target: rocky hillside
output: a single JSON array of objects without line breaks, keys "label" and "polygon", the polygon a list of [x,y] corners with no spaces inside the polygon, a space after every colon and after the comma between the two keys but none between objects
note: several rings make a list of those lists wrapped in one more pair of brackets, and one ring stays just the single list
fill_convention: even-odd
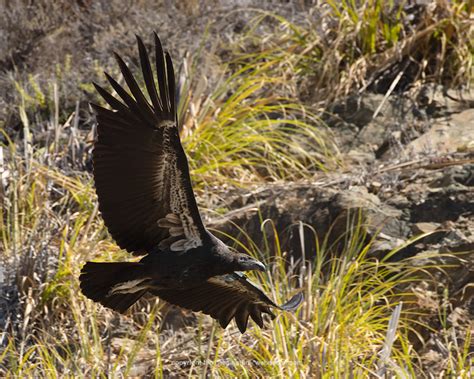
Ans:
[{"label": "rocky hillside", "polygon": [[[462,2],[394,2],[272,1],[194,0],[183,2],[29,1],[6,1],[0,22],[0,377],[69,376],[225,376],[366,377],[375,373],[406,377],[469,377],[473,359],[474,279],[474,97],[472,91],[472,7]],[[103,70],[118,75],[112,52],[118,51],[136,71],[135,33],[147,40],[156,29],[173,57],[178,75],[182,140],[189,157],[196,193],[206,224],[230,245],[266,260],[270,272],[253,278],[278,301],[301,289],[307,299],[297,314],[283,315],[261,331],[256,327],[241,337],[232,325],[224,331],[207,318],[148,298],[123,317],[90,303],[79,293],[77,276],[85,260],[131,260],[130,256],[115,245],[101,219],[93,186],[91,156],[95,134],[95,118],[87,102],[99,101],[91,82],[104,83]],[[398,326],[388,333],[389,322]],[[402,309],[399,320],[394,309]]]}]

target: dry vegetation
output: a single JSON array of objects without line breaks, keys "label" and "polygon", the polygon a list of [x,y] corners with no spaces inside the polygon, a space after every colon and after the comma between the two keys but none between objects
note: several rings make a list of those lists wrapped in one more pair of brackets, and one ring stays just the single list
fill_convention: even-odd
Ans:
[{"label": "dry vegetation", "polygon": [[79,293],[78,274],[85,260],[131,259],[113,243],[98,212],[92,181],[90,155],[94,133],[94,118],[86,102],[98,100],[90,81],[102,81],[102,70],[117,74],[111,53],[114,49],[135,63],[134,33],[147,37],[156,29],[179,67],[180,116],[183,139],[199,197],[203,198],[218,185],[223,188],[275,181],[309,179],[317,172],[345,170],[343,158],[321,116],[348,94],[410,92],[415,96],[422,83],[437,83],[449,87],[469,87],[472,80],[472,10],[466,1],[440,1],[426,6],[379,0],[359,2],[322,1],[316,6],[305,1],[263,9],[241,8],[237,2],[189,1],[186,7],[149,2],[37,1],[3,0],[0,18],[0,241],[0,377],[123,377],[148,374],[157,376],[300,377],[434,376],[467,378],[472,363],[471,330],[449,330],[441,305],[437,310],[447,357],[439,371],[429,373],[414,348],[423,342],[423,331],[432,328],[419,313],[417,293],[412,288],[431,281],[437,268],[413,265],[410,259],[392,262],[396,250],[380,261],[369,255],[361,220],[356,215],[348,220],[348,232],[340,238],[345,247],[343,257],[334,256],[330,244],[318,245],[315,261],[295,262],[280,249],[277,230],[264,234],[274,224],[266,219],[262,228],[263,250],[246,237],[235,242],[243,249],[268,261],[272,271],[255,278],[277,302],[287,298],[297,287],[304,290],[306,301],[296,314],[283,314],[260,330],[254,326],[242,337],[233,324],[224,331],[206,316],[186,317],[187,325],[171,329],[174,319],[163,311],[166,306],[153,300],[143,302],[127,316],[119,316],[89,301]]}]

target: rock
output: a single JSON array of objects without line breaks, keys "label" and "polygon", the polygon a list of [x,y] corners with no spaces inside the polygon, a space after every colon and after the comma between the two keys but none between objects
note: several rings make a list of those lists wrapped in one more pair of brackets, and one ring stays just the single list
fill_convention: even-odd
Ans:
[{"label": "rock", "polygon": [[344,102],[334,105],[330,111],[336,114],[346,122],[355,125],[360,129],[364,127],[372,121],[375,112],[384,99],[383,95],[370,93],[363,97],[357,96],[349,96]]},{"label": "rock", "polygon": [[428,131],[418,138],[408,144],[406,148],[409,153],[414,156],[419,154],[436,153],[436,154],[451,153],[472,148],[474,141],[474,109],[469,109],[460,113],[451,115],[449,118],[435,122]]},{"label": "rock", "polygon": [[427,191],[419,193],[418,201],[410,206],[411,221],[416,223],[421,222],[434,222],[441,223],[447,221],[456,221],[462,215],[474,215],[474,191],[467,189],[462,189],[456,190],[450,187],[437,191]]},{"label": "rock", "polygon": [[474,186],[474,164],[468,164],[465,166],[459,166],[449,167],[438,177],[428,184],[430,188],[442,188],[451,186],[454,188],[470,187]]},{"label": "rock", "polygon": [[[381,202],[377,196],[368,192],[367,188],[360,186],[353,187],[340,191],[330,188],[321,188],[307,184],[288,187],[279,187],[274,185],[267,189],[263,189],[251,196],[240,199],[241,208],[233,211],[222,217],[211,221],[211,226],[225,234],[237,237],[240,229],[262,249],[265,245],[261,228],[261,220],[271,219],[279,233],[279,238],[282,249],[295,259],[301,258],[303,254],[307,258],[314,258],[316,250],[316,245],[313,233],[309,228],[304,228],[304,240],[305,252],[301,251],[301,241],[298,227],[300,220],[316,231],[318,242],[321,246],[327,237],[326,243],[340,253],[344,248],[341,237],[350,233],[353,226],[360,214],[367,241],[379,232],[396,240],[407,236],[409,229],[402,220],[402,211]],[[347,222],[352,218],[353,222]],[[270,229],[266,233],[272,233]]]},{"label": "rock", "polygon": [[418,234],[431,233],[435,231],[439,228],[440,224],[438,223],[421,222],[413,224],[411,229],[414,234]]},{"label": "rock", "polygon": [[447,91],[443,88],[429,85],[423,85],[415,98],[396,94],[387,98],[383,95],[372,93],[366,93],[362,96],[350,96],[330,109],[335,117],[329,117],[324,121],[333,128],[342,153],[350,152],[348,158],[355,162],[365,163],[369,162],[366,158],[375,154],[375,158],[392,161],[402,158],[408,159],[421,154],[427,154],[436,155],[458,151],[469,152],[474,151],[474,98],[471,92],[467,91]]}]

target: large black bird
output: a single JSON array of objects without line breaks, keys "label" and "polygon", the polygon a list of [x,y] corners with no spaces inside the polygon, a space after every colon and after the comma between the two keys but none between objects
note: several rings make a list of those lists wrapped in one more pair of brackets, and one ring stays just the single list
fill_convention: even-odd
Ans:
[{"label": "large black bird", "polygon": [[299,293],[282,306],[276,305],[260,290],[248,281],[242,271],[255,270],[265,271],[265,266],[250,255],[235,253],[205,228],[201,219],[192,188],[187,160],[178,133],[175,96],[175,77],[169,53],[164,54],[159,38],[155,32],[156,85],[147,51],[142,41],[137,35],[140,63],[149,99],[142,91],[124,61],[115,53],[117,61],[130,93],[105,72],[108,81],[121,100],[113,96],[102,87],[94,83],[96,89],[113,110],[91,104],[97,114],[98,136],[93,153],[94,176],[100,211],[110,233],[120,247],[136,255],[146,255],[138,262],[119,262],[109,263],[87,262],[82,269],[80,279],[82,292],[89,298],[119,312],[124,312],[147,292],[178,306],[205,313],[218,320],[224,329],[234,317],[240,332],[246,331],[249,315],[261,328],[263,312],[274,318],[271,308],[291,311],[298,307],[304,297]]}]

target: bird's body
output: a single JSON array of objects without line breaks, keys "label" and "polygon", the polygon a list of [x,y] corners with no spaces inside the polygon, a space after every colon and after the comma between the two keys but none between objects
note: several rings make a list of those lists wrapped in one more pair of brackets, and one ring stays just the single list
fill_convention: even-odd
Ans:
[{"label": "bird's body", "polygon": [[226,269],[227,265],[220,263],[220,256],[210,253],[207,248],[199,247],[180,253],[168,251],[147,255],[142,259],[142,263],[148,266],[149,274],[153,282],[154,289],[167,288],[177,288],[184,289],[206,280],[210,277],[221,275],[233,272],[232,268]]},{"label": "bird's body", "polygon": [[[192,287],[207,280],[208,278],[221,275],[233,273],[240,266],[235,262],[234,255],[230,254],[223,254],[219,251],[220,245],[218,240],[208,246],[204,245],[183,252],[165,251],[161,251],[150,254],[141,259],[140,263],[144,268],[144,276],[149,279],[149,287],[154,290],[175,288],[176,289],[184,289]],[[212,234],[210,237],[215,238]],[[264,267],[262,264],[262,271]]]},{"label": "bird's body", "polygon": [[302,302],[302,295],[298,294],[282,306],[276,305],[261,291],[247,280],[242,271],[256,270],[265,271],[265,266],[252,256],[231,251],[226,245],[206,229],[201,219],[192,188],[186,156],[180,142],[176,114],[174,72],[169,54],[164,54],[159,39],[155,33],[155,60],[157,75],[156,84],[146,49],[141,39],[137,37],[142,71],[148,98],[143,93],[124,61],[116,54],[118,63],[131,94],[106,73],[107,79],[122,101],[117,99],[100,86],[94,85],[113,111],[91,103],[97,114],[98,135],[93,154],[94,179],[101,212],[108,230],[119,246],[135,255],[146,255],[138,262],[86,263],[81,272],[81,289],[87,297],[117,311],[124,312],[147,292],[174,304],[211,315],[225,327],[233,317],[240,330],[245,331],[249,316],[262,327],[262,312],[273,316],[270,307],[293,311]]}]

